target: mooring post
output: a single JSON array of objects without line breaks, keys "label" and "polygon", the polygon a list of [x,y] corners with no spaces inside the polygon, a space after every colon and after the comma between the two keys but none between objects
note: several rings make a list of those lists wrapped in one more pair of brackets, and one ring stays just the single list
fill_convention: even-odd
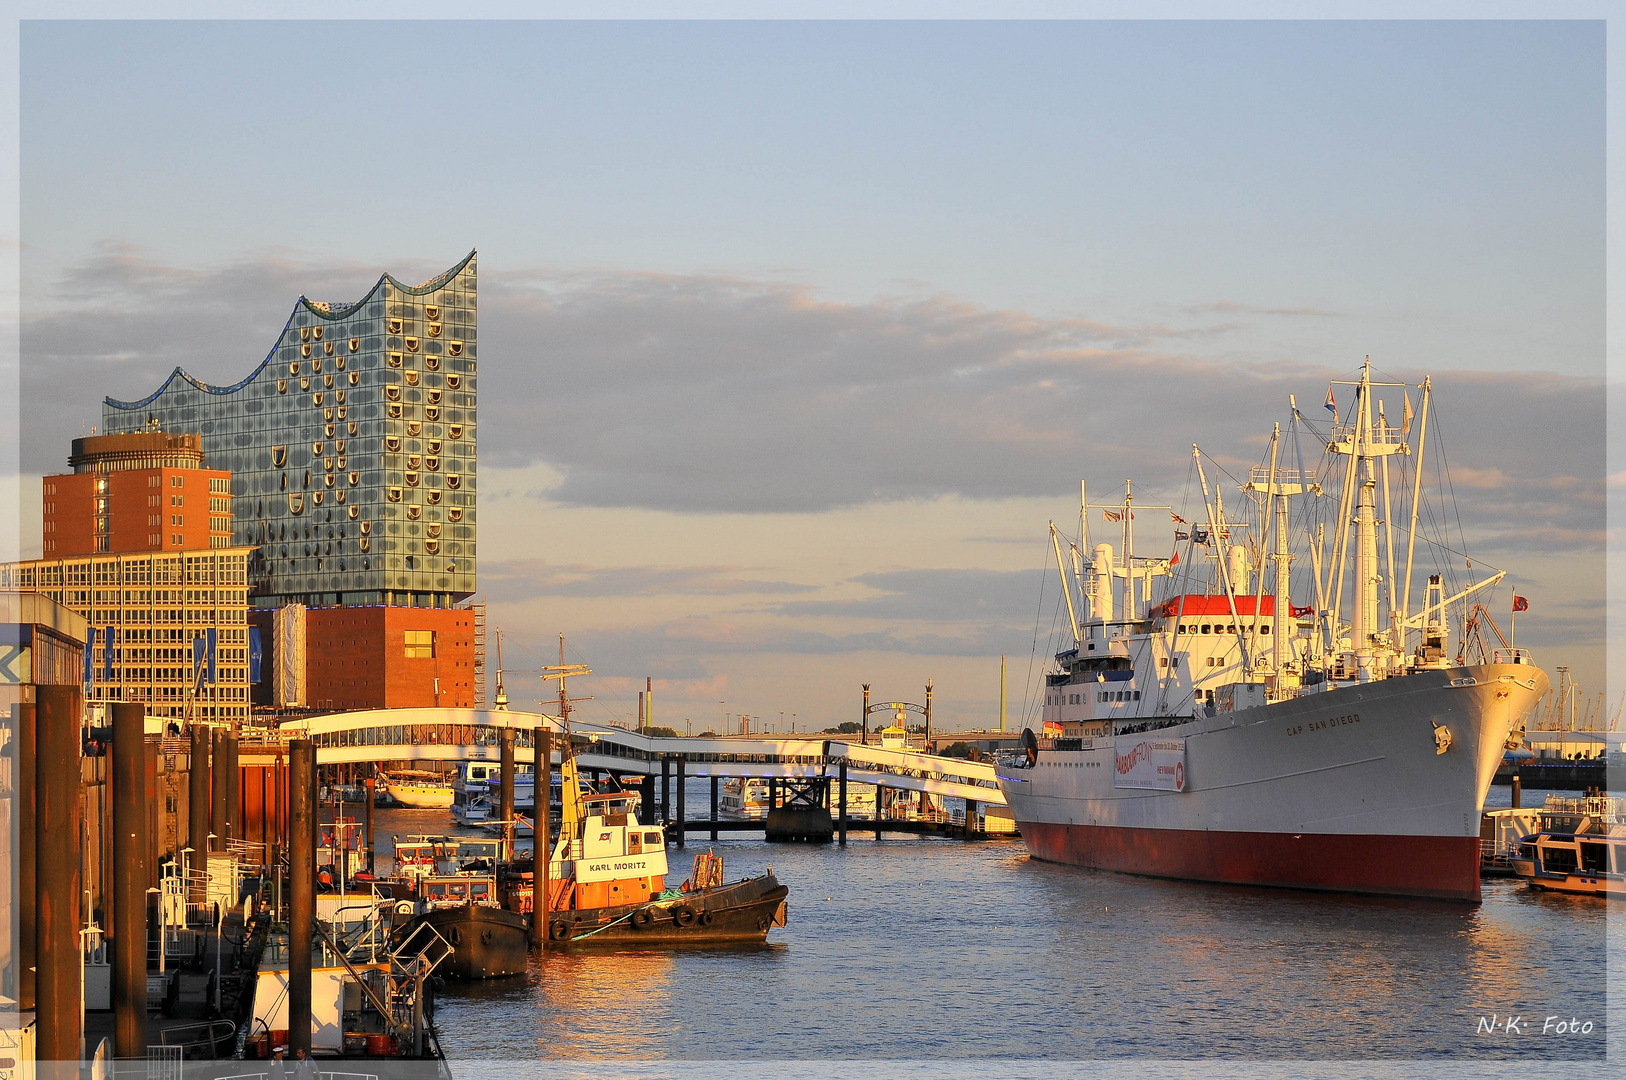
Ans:
[{"label": "mooring post", "polygon": [[548,931],[549,881],[551,857],[551,817],[550,804],[551,772],[551,733],[547,728],[538,726],[534,735],[533,789],[535,793],[533,807],[535,845],[531,905],[530,941],[535,950],[545,951]]},{"label": "mooring post", "polygon": [[288,1015],[289,1055],[296,1058],[301,1050],[310,1056],[312,1039],[312,941],[315,900],[317,809],[316,769],[314,745],[308,738],[289,743],[289,819],[290,885]]},{"label": "mooring post", "polygon": [[671,762],[669,756],[663,753],[661,759],[660,817],[663,824],[670,822],[670,800]]},{"label": "mooring post", "polygon": [[16,720],[17,753],[18,843],[18,910],[19,926],[18,1011],[33,1011],[36,1006],[36,860],[36,706],[33,700],[13,705],[13,716]]},{"label": "mooring post", "polygon": [[686,822],[686,812],[685,773],[686,755],[678,755],[676,759],[676,838],[677,846],[681,848],[685,846]]},{"label": "mooring post", "polygon": [[81,1047],[82,954],[79,937],[83,922],[82,899],[81,761],[82,690],[76,685],[41,685],[37,687],[35,804],[36,808],[36,980],[37,1032],[34,1055],[39,1063],[71,1063],[72,1069],[56,1064],[57,1076],[77,1076]]},{"label": "mooring post", "polygon": [[1511,796],[1511,808],[1516,810],[1521,809],[1522,795],[1522,784],[1520,775],[1515,771],[1512,781]]},{"label": "mooring post", "polygon": [[240,803],[239,736],[235,730],[222,729],[224,765],[226,814],[221,833],[221,850],[230,850],[229,841],[245,839],[242,823],[242,811]]},{"label": "mooring post", "polygon": [[718,840],[718,829],[717,825],[719,814],[719,778],[713,774],[710,781],[710,839],[714,841]]},{"label": "mooring post", "polygon": [[838,837],[840,846],[845,846],[847,842],[848,815],[847,806],[847,760],[843,757],[838,763]]},{"label": "mooring post", "polygon": [[114,945],[113,966],[114,1052],[117,1059],[146,1058],[147,984],[147,883],[149,879],[146,792],[148,786],[144,704],[119,702],[112,704],[113,733],[112,778],[114,857],[113,906]]},{"label": "mooring post", "polygon": [[190,851],[190,870],[193,874],[190,890],[190,903],[203,903],[206,895],[204,876],[207,869],[208,836],[211,811],[210,800],[209,764],[210,730],[195,720],[191,727],[191,739],[189,759],[188,840]]},{"label": "mooring post", "polygon": [[363,780],[365,801],[364,814],[365,846],[368,872],[376,875],[374,847],[374,816],[376,792],[376,776],[370,775]]},{"label": "mooring post", "polygon": [[512,861],[514,850],[514,800],[516,729],[503,727],[500,734],[500,767],[499,808],[500,818],[503,823],[502,832],[508,859]]},{"label": "mooring post", "polygon": [[226,779],[225,757],[225,731],[215,728],[212,733],[212,758],[210,762],[211,804],[209,831],[212,838],[208,843],[208,850],[216,852],[225,850],[228,818],[227,801],[229,788]]}]

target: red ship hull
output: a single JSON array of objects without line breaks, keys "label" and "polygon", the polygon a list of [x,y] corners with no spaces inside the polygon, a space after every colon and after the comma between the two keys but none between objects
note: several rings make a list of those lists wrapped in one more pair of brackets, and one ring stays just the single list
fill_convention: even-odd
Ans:
[{"label": "red ship hull", "polygon": [[1388,895],[1419,896],[1473,902],[1481,900],[1478,837],[1236,832],[1074,825],[1019,821],[1020,832],[1031,854],[1040,860],[1090,868],[1186,880]]}]

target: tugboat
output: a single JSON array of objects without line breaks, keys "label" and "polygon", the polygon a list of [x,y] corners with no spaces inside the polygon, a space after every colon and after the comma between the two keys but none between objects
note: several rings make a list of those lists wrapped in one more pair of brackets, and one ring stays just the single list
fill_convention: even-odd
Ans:
[{"label": "tugboat", "polygon": [[419,878],[416,915],[398,933],[398,942],[426,944],[434,939],[419,930],[425,924],[453,948],[443,970],[448,977],[469,980],[492,978],[522,973],[527,964],[529,919],[524,915],[507,909],[500,903],[496,873],[462,873],[451,875],[430,875]]},{"label": "tugboat", "polygon": [[[677,890],[665,887],[668,866],[663,829],[637,822],[638,794],[624,789],[582,794],[573,753],[567,752],[561,765],[563,792],[575,794],[565,802],[559,836],[553,846],[545,917],[548,940],[559,945],[622,948],[626,947],[763,942],[772,927],[785,925],[787,888],[771,872],[725,885],[723,859],[708,853],[695,858],[694,873]],[[530,874],[512,874],[511,906],[528,911]]]}]

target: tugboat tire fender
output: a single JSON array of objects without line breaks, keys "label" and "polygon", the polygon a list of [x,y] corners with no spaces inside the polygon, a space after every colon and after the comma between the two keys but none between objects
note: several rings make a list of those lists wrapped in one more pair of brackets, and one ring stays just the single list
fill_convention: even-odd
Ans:
[{"label": "tugboat tire fender", "polygon": [[551,940],[558,941],[562,940],[569,934],[569,929],[566,923],[562,919],[554,922],[550,925],[549,934]]},{"label": "tugboat tire fender", "polygon": [[701,912],[699,916],[700,923],[707,926],[711,925],[714,920],[714,914],[708,909]]},{"label": "tugboat tire fender", "polygon": [[645,929],[653,922],[653,914],[647,908],[636,911],[631,917],[630,922],[635,929]]},{"label": "tugboat tire fender", "polygon": [[673,921],[679,927],[688,927],[693,925],[698,915],[693,908],[685,904],[677,906],[673,909]]}]

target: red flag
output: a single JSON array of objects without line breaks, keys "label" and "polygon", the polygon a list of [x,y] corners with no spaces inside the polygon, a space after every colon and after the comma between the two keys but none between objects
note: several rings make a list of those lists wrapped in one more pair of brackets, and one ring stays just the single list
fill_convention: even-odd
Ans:
[{"label": "red flag", "polygon": [[1512,610],[1516,612],[1521,611],[1526,611],[1530,608],[1528,599],[1515,594],[1513,600],[1513,606]]},{"label": "red flag", "polygon": [[1170,560],[1170,566],[1179,564],[1180,559],[1177,551],[1172,556]]},{"label": "red flag", "polygon": [[1171,511],[1171,517],[1174,524],[1189,524],[1185,519]]},{"label": "red flag", "polygon": [[1300,617],[1312,615],[1316,612],[1314,606],[1299,606],[1289,605],[1289,612],[1292,617]]}]

